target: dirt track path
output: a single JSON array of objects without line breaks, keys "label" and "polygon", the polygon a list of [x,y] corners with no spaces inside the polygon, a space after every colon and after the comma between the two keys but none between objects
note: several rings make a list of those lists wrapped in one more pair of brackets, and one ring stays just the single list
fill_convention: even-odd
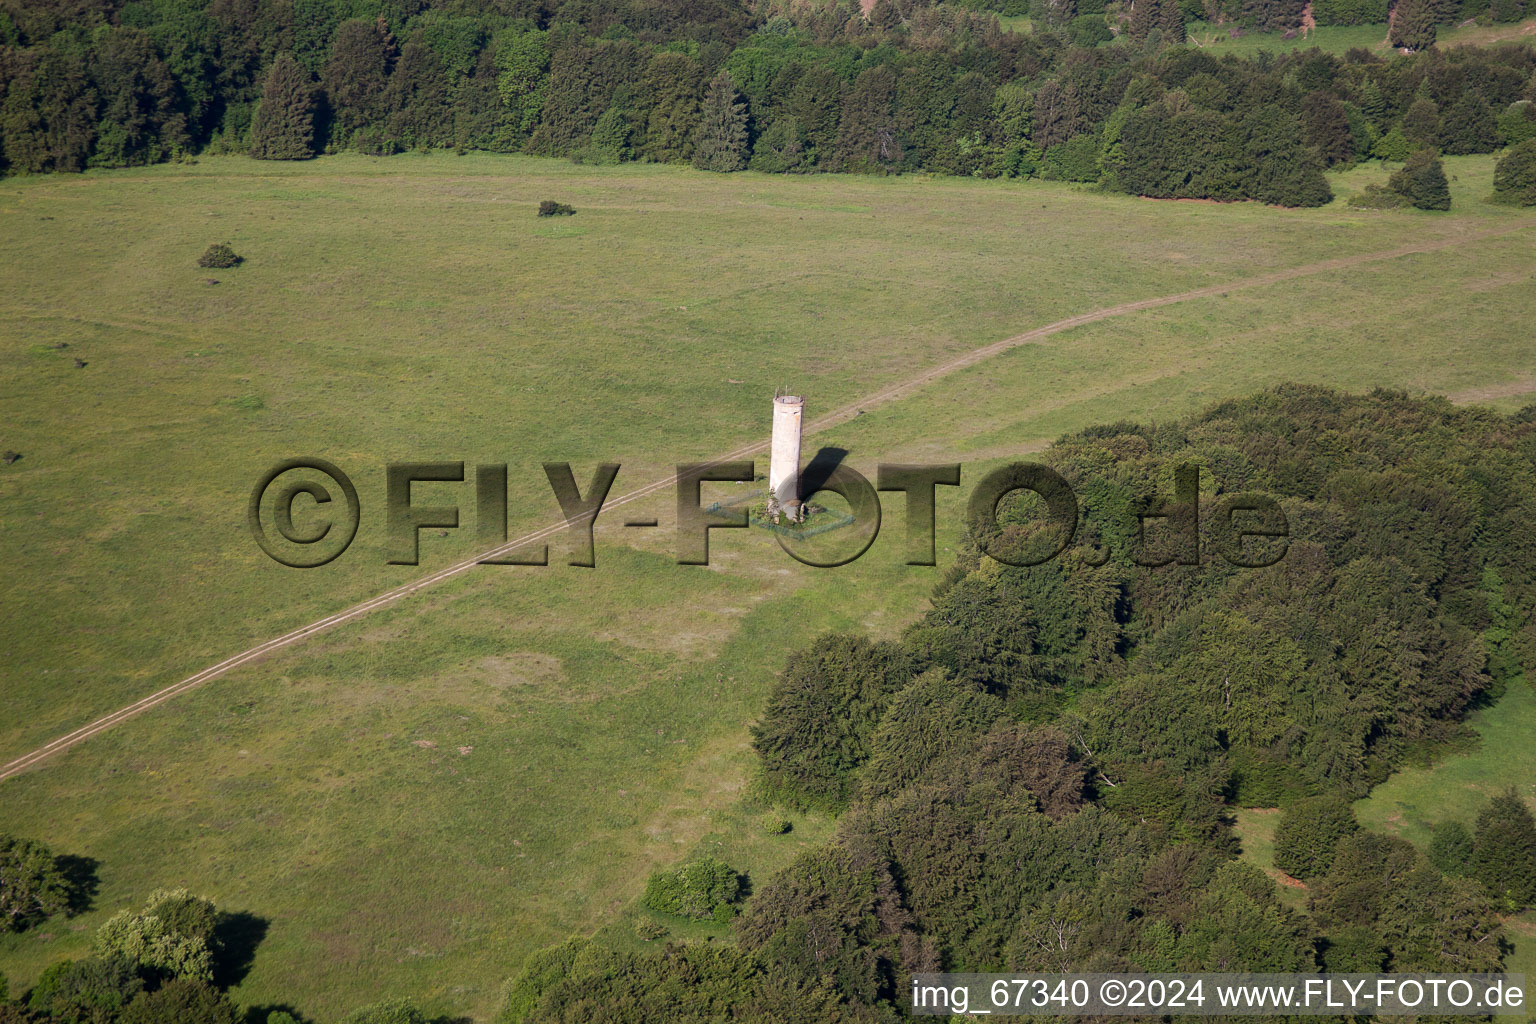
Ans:
[{"label": "dirt track path", "polygon": [[[1529,224],[1453,236],[1389,250],[1319,262],[1174,294],[1112,305],[1057,321],[968,352],[910,378],[807,422],[804,433],[813,434],[851,419],[864,410],[901,399],[931,383],[1017,347],[1037,342],[1063,331],[1121,315],[1216,296],[1234,290],[1266,287],[1303,277],[1309,277],[1409,255],[1442,250],[1524,230]],[[258,659],[473,569],[484,558],[504,554],[557,534],[567,526],[561,521],[508,542],[495,550],[455,564],[251,648],[94,721],[0,767],[1,782],[108,729]],[[605,502],[601,511],[621,506],[676,485],[672,474]],[[719,456],[713,462],[738,460],[766,451],[769,443],[756,441]]]}]

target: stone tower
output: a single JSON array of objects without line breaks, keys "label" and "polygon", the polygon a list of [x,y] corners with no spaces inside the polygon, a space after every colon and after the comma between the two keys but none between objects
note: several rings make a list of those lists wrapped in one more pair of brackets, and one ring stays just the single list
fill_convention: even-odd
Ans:
[{"label": "stone tower", "polygon": [[798,519],[800,514],[799,473],[801,448],[803,397],[786,395],[774,398],[770,467],[769,476],[770,508],[775,511],[783,510],[793,519]]}]

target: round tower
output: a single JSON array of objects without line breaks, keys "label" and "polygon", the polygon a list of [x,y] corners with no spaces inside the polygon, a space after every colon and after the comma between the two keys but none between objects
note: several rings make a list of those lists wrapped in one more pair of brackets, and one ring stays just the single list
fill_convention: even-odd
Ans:
[{"label": "round tower", "polygon": [[803,397],[786,395],[774,398],[769,479],[770,502],[773,507],[788,510],[796,519],[800,501],[799,486],[803,402]]}]

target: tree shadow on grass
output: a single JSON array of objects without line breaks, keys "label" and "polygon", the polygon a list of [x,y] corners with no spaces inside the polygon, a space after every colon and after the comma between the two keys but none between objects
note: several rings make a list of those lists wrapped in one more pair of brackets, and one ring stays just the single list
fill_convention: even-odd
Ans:
[{"label": "tree shadow on grass", "polygon": [[[256,949],[264,938],[269,928],[267,919],[245,912],[220,912],[214,931],[214,944],[218,951],[214,971],[214,982],[220,989],[226,989],[240,982],[248,972],[253,962]],[[292,1013],[287,1007],[268,1007],[268,1012],[280,1010]]]},{"label": "tree shadow on grass", "polygon": [[98,869],[99,863],[95,858],[65,854],[55,857],[55,866],[64,878],[68,889],[65,908],[66,916],[73,917],[93,909],[95,897],[99,889]]}]

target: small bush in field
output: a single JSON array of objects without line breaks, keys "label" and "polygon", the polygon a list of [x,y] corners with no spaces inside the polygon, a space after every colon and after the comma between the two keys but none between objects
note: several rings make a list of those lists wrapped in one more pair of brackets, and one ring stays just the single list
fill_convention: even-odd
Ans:
[{"label": "small bush in field", "polygon": [[542,217],[574,215],[576,211],[573,206],[547,200],[540,203],[538,211],[538,216]]},{"label": "small bush in field", "polygon": [[792,825],[790,821],[776,815],[770,814],[764,816],[761,820],[761,828],[767,835],[782,835],[791,831]]},{"label": "small bush in field", "polygon": [[667,928],[653,921],[647,920],[642,920],[635,926],[635,935],[644,942],[653,942],[666,937],[669,933]]},{"label": "small bush in field", "polygon": [[227,269],[235,267],[243,262],[244,258],[236,254],[228,243],[218,243],[210,246],[198,260],[198,266],[205,268]]},{"label": "small bush in field", "polygon": [[729,920],[734,915],[736,903],[745,895],[744,880],[740,874],[722,862],[707,857],[686,864],[674,870],[654,873],[649,879],[643,897],[644,905],[658,912],[697,919]]}]

